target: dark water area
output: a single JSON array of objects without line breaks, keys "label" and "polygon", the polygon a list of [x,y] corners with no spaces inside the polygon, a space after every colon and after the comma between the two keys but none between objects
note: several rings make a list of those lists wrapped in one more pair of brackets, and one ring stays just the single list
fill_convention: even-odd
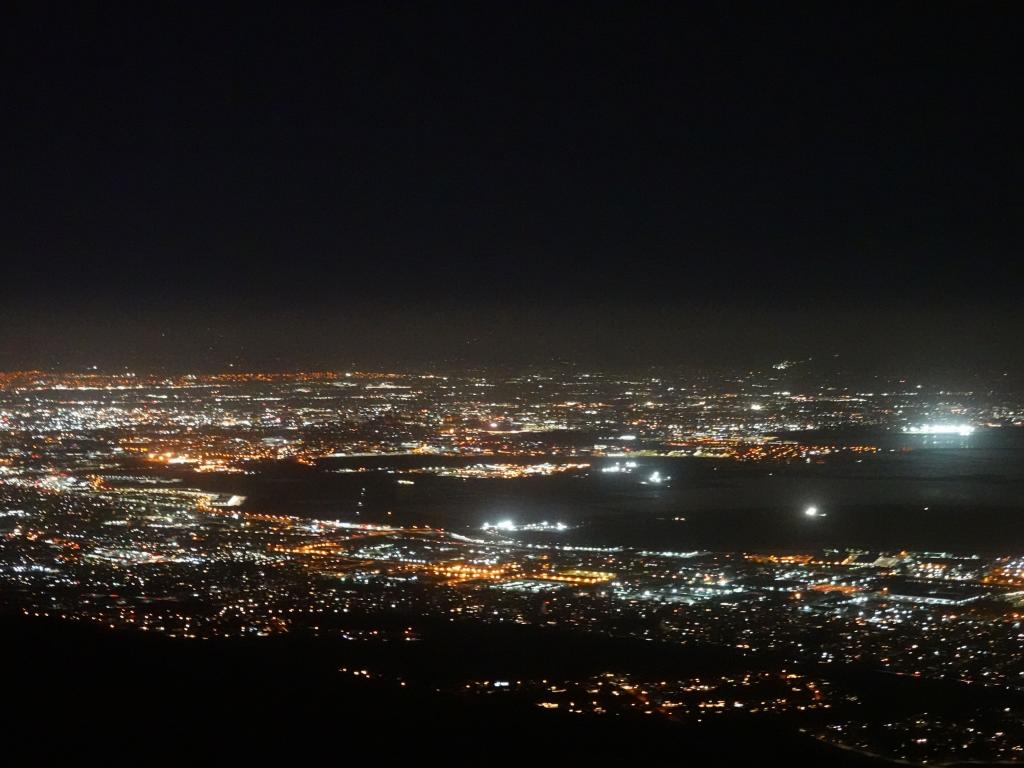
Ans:
[{"label": "dark water area", "polygon": [[[400,473],[416,466],[462,463],[431,457],[376,457],[324,461],[318,468],[276,464],[255,475],[202,478],[203,487],[247,495],[246,509],[328,519],[409,525],[428,524],[465,533],[502,520],[523,524],[545,521],[573,526],[556,538],[567,543],[635,546],[688,551],[696,549],[739,550],[842,548],[939,550],[968,553],[1005,554],[1024,553],[1024,429],[982,429],[967,437],[931,437],[893,433],[830,433],[813,436],[823,444],[866,443],[881,447],[879,454],[855,457],[841,455],[816,462],[748,463],[696,458],[636,458],[632,473],[604,473],[601,469],[624,459],[593,459],[587,472],[520,479],[464,479]],[[653,472],[672,479],[658,484],[649,482]],[[369,471],[338,473],[338,469],[361,467]],[[817,517],[804,514],[809,505],[819,509]],[[397,483],[399,478],[415,481],[413,485]]]}]

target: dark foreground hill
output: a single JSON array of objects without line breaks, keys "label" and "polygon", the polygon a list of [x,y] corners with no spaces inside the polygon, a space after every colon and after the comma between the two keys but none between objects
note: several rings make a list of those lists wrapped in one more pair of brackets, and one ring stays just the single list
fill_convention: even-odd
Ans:
[{"label": "dark foreground hill", "polygon": [[[3,691],[10,710],[3,716],[6,747],[45,762],[95,757],[114,764],[175,758],[200,761],[285,760],[292,762],[412,759],[460,764],[498,761],[628,763],[657,759],[663,765],[714,765],[753,764],[769,760],[794,765],[871,765],[854,754],[833,750],[783,727],[746,721],[688,727],[661,720],[563,715],[539,711],[516,702],[438,693],[428,685],[399,688],[392,682],[363,681],[336,672],[354,644],[279,638],[244,641],[191,641],[6,615],[0,618],[3,641]],[[476,650],[416,644],[417,664],[445,666],[455,654],[479,659],[502,651],[487,632],[473,642]],[[392,652],[386,643],[372,650],[379,668]]]}]

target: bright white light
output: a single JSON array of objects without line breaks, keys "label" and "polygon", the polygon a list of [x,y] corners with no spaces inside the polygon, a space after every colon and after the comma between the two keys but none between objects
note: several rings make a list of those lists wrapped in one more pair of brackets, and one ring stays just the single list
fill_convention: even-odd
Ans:
[{"label": "bright white light", "polygon": [[485,522],[482,526],[482,530],[488,530],[492,528],[496,530],[510,531],[515,530],[515,525],[512,520],[506,519],[494,524],[488,523]]},{"label": "bright white light", "polygon": [[754,403],[750,405],[750,410],[755,411],[760,411],[763,409],[763,405],[759,403]]},{"label": "bright white light", "polygon": [[507,519],[494,524],[490,523],[484,523],[481,529],[487,531],[489,530],[511,532],[553,531],[558,532],[568,530],[570,526],[563,522],[557,522],[553,524],[547,521],[521,524],[517,525],[513,520]]},{"label": "bright white light", "polygon": [[921,424],[923,425],[905,427],[903,431],[909,434],[936,435],[942,435],[953,434],[961,436],[967,436],[971,434],[975,431],[975,427],[968,424]]},{"label": "bright white light", "polygon": [[807,507],[804,511],[805,515],[810,517],[814,517],[818,515],[818,508],[812,505]]},{"label": "bright white light", "polygon": [[653,483],[662,483],[662,478],[659,471],[655,471],[649,476],[649,481]]},{"label": "bright white light", "polygon": [[623,464],[617,462],[613,465],[605,466],[600,470],[605,473],[618,473],[623,472],[627,473],[632,471],[637,465],[635,461],[628,461]]}]

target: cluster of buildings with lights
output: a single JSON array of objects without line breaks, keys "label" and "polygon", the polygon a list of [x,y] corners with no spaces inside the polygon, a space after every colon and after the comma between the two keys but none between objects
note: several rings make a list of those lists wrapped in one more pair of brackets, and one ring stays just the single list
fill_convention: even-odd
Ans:
[{"label": "cluster of buildings with lights", "polygon": [[[601,473],[656,489],[669,486],[673,477],[643,461],[655,455],[766,462],[869,461],[880,446],[799,437],[803,430],[871,425],[900,434],[962,439],[981,429],[1021,423],[1024,408],[1008,397],[926,389],[912,382],[879,381],[875,390],[824,382],[797,391],[787,368],[722,376],[628,376],[570,371],[523,374],[321,374],[154,377],[25,373],[0,376],[0,606],[28,616],[86,622],[192,639],[307,634],[361,642],[415,641],[423,623],[466,621],[583,633],[687,647],[724,647],[744,659],[743,669],[714,676],[655,680],[626,669],[577,679],[467,680],[465,694],[518,696],[541,709],[598,716],[626,712],[680,719],[738,716],[807,716],[807,729],[826,741],[912,760],[954,753],[964,759],[1020,759],[1021,713],[1000,711],[987,717],[902,722],[887,728],[857,714],[856,697],[832,677],[832,669],[861,667],[904,676],[1024,693],[1024,558],[955,552],[707,552],[573,544],[573,524],[554,519],[522,522],[499,516],[471,529],[310,519],[250,510],[242,495],[197,489],[193,472],[257,473],[270,462],[299,462],[334,472],[390,472],[405,486],[426,475],[469,481],[533,482],[535,478]],[[380,464],[393,457],[423,457],[420,463]],[[803,510],[808,519],[828,516],[813,504]]]},{"label": "cluster of buildings with lights", "polygon": [[[596,679],[518,680],[498,688],[467,680],[467,694],[498,691],[524,698],[541,708],[598,715],[626,710],[684,720],[743,714],[818,713],[808,724],[827,739],[873,745],[871,725],[857,718],[848,691],[830,678],[828,670],[853,665],[914,677],[1024,691],[1024,589],[1019,558],[988,558],[954,553],[831,551],[812,553],[663,552],[622,547],[576,547],[560,538],[568,526],[498,521],[468,535],[427,527],[395,527],[244,512],[230,500],[176,486],[98,483],[43,490],[0,485],[0,576],[4,606],[24,614],[161,633],[180,638],[224,638],[296,633],[370,642],[417,639],[420,621],[469,621],[511,626],[524,625],[702,648],[729,648],[745,660],[746,672],[681,680],[652,680],[622,670]],[[1011,737],[977,740],[977,724],[943,722],[944,745],[952,730],[965,745],[962,754],[1015,756]],[[905,754],[927,754],[917,742]]]},{"label": "cluster of buildings with lights", "polygon": [[806,431],[869,426],[927,437],[967,437],[977,427],[1019,424],[1024,418],[1024,406],[1017,397],[986,384],[954,391],[899,379],[873,378],[870,386],[846,384],[829,376],[804,374],[796,364],[743,373],[656,372],[643,376],[562,369],[522,374],[466,373],[325,373],[159,376],[25,372],[0,375],[0,467],[54,466],[64,470],[130,464],[207,472],[244,472],[259,462],[286,459],[313,464],[321,459],[399,454],[494,458],[480,464],[499,466],[511,460],[544,457],[555,464],[581,457],[656,455],[712,457],[748,461],[820,460],[831,455],[861,458],[879,450],[875,445],[800,438]]}]

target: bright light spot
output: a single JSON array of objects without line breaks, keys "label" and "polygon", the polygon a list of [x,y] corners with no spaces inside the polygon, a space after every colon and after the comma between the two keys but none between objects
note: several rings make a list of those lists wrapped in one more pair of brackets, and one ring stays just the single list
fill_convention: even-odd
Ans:
[{"label": "bright light spot", "polygon": [[909,434],[936,435],[949,435],[953,434],[961,436],[967,436],[971,434],[975,431],[975,427],[968,424],[921,424],[921,425],[905,427],[903,431]]},{"label": "bright light spot", "polygon": [[814,517],[818,515],[818,508],[812,505],[807,507],[804,511],[805,515],[810,517]]},{"label": "bright light spot", "polygon": [[750,410],[755,411],[759,411],[763,410],[763,405],[759,403],[754,403],[750,405]]},{"label": "bright light spot", "polygon": [[563,522],[550,523],[547,521],[531,523],[517,524],[512,520],[507,519],[496,523],[484,523],[481,529],[487,531],[489,530],[511,532],[530,531],[552,531],[561,532],[569,529],[570,526]]}]

